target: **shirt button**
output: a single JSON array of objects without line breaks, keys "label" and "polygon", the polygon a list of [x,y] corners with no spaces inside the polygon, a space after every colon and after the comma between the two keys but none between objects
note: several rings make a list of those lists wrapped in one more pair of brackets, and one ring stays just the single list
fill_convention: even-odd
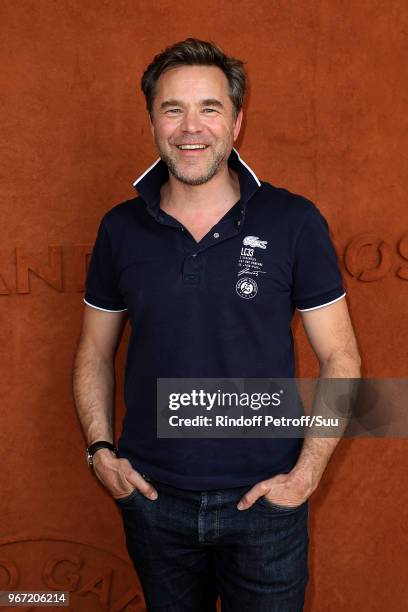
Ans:
[{"label": "shirt button", "polygon": [[237,221],[237,226],[241,225],[240,224],[240,220]]},{"label": "shirt button", "polygon": [[218,238],[219,236],[219,232],[218,234],[217,232],[213,234],[214,239],[215,238]]},{"label": "shirt button", "polygon": [[197,255],[197,253],[193,253],[192,256],[192,257],[196,257]]}]

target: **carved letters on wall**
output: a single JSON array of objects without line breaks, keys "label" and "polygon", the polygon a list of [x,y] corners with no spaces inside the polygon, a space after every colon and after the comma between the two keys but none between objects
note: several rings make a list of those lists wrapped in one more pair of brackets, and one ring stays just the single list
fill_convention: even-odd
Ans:
[{"label": "carved letters on wall", "polygon": [[[31,293],[30,273],[35,275],[52,288],[59,292],[84,292],[84,283],[88,262],[88,258],[92,251],[93,245],[73,245],[68,248],[56,245],[48,246],[48,250],[41,255],[33,255],[28,248],[20,247],[15,247],[15,283],[10,282],[12,275],[8,274],[6,279],[6,272],[2,268],[0,262],[0,295],[23,294]],[[69,249],[69,258],[63,257]]]},{"label": "carved letters on wall", "polygon": [[[88,258],[92,251],[92,245],[73,245],[69,247],[71,254],[69,266],[65,265],[64,255],[66,247],[52,245],[44,255],[33,255],[28,248],[20,247],[15,247],[15,280],[13,284],[10,280],[11,276],[2,269],[0,263],[0,295],[23,294],[31,293],[30,273],[35,275],[57,292],[83,292],[86,273],[88,262]],[[408,232],[393,243],[382,239],[378,234],[371,232],[364,232],[357,235],[348,241],[342,255],[337,248],[340,267],[357,281],[368,282],[378,281],[390,274],[401,280],[408,280]]]},{"label": "carved letters on wall", "polygon": [[[69,606],[60,607],[61,611],[72,612],[146,612],[146,607],[139,581],[129,561],[124,560],[116,554],[91,545],[70,540],[41,537],[37,538],[27,538],[1,543],[0,570],[0,590],[17,592],[21,590],[39,590],[69,593],[70,601]],[[38,606],[26,606],[20,609],[29,612],[40,609]]]},{"label": "carved letters on wall", "polygon": [[396,242],[395,246],[384,240],[374,233],[361,233],[349,241],[344,252],[343,260],[343,264],[348,273],[357,280],[367,282],[377,281],[383,278],[390,273],[400,279],[408,280],[408,266],[400,265],[398,258],[399,255],[403,260],[408,261],[408,233],[404,235]]}]

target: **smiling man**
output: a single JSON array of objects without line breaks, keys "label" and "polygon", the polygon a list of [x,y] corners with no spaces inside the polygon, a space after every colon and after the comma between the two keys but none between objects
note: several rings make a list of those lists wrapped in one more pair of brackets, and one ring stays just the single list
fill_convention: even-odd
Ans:
[{"label": "smiling man", "polygon": [[[225,55],[214,43],[189,38],[168,48],[156,56],[143,74],[142,82],[152,134],[160,157],[133,182],[139,196],[110,208],[101,220],[87,275],[83,324],[75,361],[73,381],[76,407],[86,437],[88,461],[121,510],[128,551],[141,581],[148,610],[212,612],[219,594],[223,612],[297,612],[302,609],[308,577],[308,498],[317,487],[338,439],[286,438],[161,438],[156,435],[157,378],[294,378],[295,368],[291,323],[295,309],[300,312],[307,335],[320,363],[322,377],[359,377],[360,359],[348,312],[342,279],[326,220],[312,201],[259,179],[234,148],[242,123],[246,78],[242,61]],[[132,325],[126,365],[125,398],[126,413],[117,449],[114,444],[113,429],[115,375],[114,358],[126,320]]]},{"label": "smiling man", "polygon": [[[182,66],[163,72],[155,87],[155,93],[151,100],[149,109],[152,133],[161,159],[172,177],[162,185],[160,191],[160,208],[183,223],[197,242],[209,231],[240,198],[239,178],[236,172],[229,167],[227,161],[240,130],[242,119],[242,110],[237,112],[228,93],[228,83],[225,73],[216,66],[200,65]],[[153,87],[147,73],[144,84],[146,95],[151,95],[149,87]]]}]

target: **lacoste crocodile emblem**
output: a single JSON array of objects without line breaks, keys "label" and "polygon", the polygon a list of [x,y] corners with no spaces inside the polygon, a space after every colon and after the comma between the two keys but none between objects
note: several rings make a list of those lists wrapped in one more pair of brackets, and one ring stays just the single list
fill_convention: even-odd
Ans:
[{"label": "lacoste crocodile emblem", "polygon": [[249,246],[253,248],[258,247],[264,249],[266,249],[267,241],[263,240],[260,240],[259,237],[255,236],[247,236],[243,239],[243,243],[245,246]]}]

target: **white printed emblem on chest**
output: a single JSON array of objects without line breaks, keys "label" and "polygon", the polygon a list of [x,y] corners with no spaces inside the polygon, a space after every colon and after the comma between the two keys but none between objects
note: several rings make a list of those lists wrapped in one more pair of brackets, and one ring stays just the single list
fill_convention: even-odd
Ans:
[{"label": "white printed emblem on chest", "polygon": [[246,277],[238,280],[236,287],[236,291],[239,296],[245,299],[254,298],[258,291],[258,286],[255,279]]},{"label": "white printed emblem on chest", "polygon": [[250,245],[249,246],[254,248],[257,247],[264,249],[266,249],[267,241],[263,240],[260,240],[259,237],[255,236],[246,236],[243,240],[243,244],[246,246]]},{"label": "white printed emblem on chest", "polygon": [[267,240],[262,240],[257,236],[250,235],[243,238],[243,245],[241,248],[238,264],[238,276],[245,274],[252,274],[256,276],[262,274],[266,274],[266,271],[262,270],[264,264],[256,258],[255,251],[256,248],[265,249],[267,248]]}]

